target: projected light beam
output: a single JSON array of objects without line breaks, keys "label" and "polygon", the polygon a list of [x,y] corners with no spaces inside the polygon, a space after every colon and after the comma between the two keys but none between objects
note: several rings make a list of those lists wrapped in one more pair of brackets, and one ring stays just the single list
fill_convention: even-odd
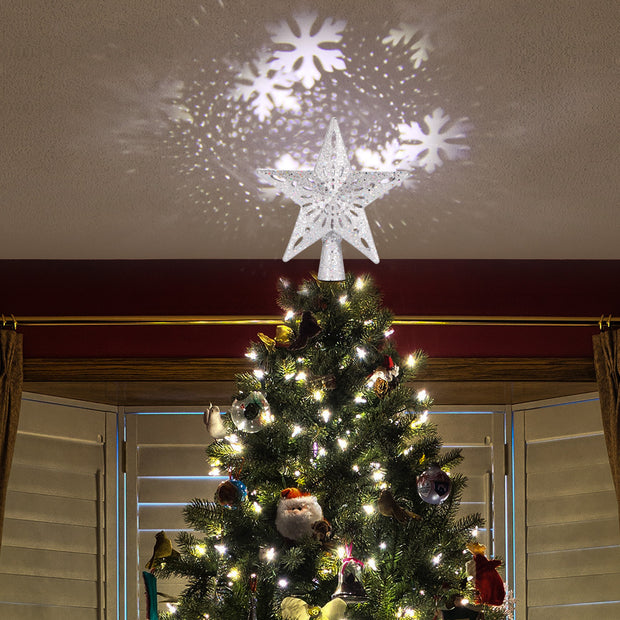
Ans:
[{"label": "projected light beam", "polygon": [[[179,192],[197,224],[226,228],[230,233],[260,228],[280,220],[283,238],[289,233],[291,218],[277,199],[278,189],[256,174],[256,164],[263,161],[269,170],[310,170],[331,117],[336,118],[345,133],[345,147],[354,166],[371,171],[405,170],[412,173],[392,194],[401,211],[397,221],[387,210],[381,215],[382,225],[377,231],[387,239],[395,228],[402,229],[402,209],[411,202],[405,192],[416,190],[447,163],[468,157],[467,135],[470,130],[468,119],[454,115],[451,102],[441,98],[442,66],[434,63],[435,45],[429,28],[416,23],[367,23],[356,16],[325,15],[314,12],[295,12],[265,25],[250,19],[252,45],[232,45],[224,59],[194,57],[193,75],[184,76],[184,94],[179,103],[192,119],[171,120],[166,144],[182,181]],[[199,14],[195,23],[208,34],[211,23]],[[241,30],[234,38],[242,40],[248,35]]]}]

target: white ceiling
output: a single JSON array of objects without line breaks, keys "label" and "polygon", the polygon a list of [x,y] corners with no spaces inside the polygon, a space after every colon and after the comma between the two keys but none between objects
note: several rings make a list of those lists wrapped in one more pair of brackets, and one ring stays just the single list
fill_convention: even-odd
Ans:
[{"label": "white ceiling", "polygon": [[[105,0],[3,2],[0,9],[2,101],[2,133],[0,258],[281,258],[294,225],[298,207],[265,191],[253,171],[259,167],[312,168],[330,117],[337,117],[353,166],[359,169],[411,169],[411,181],[366,209],[381,258],[545,258],[620,259],[618,97],[620,3],[601,0],[335,1],[297,3],[238,0]],[[309,23],[308,10],[317,12],[311,39],[320,45],[314,70],[294,37]],[[319,256],[317,244],[302,256]]]}]

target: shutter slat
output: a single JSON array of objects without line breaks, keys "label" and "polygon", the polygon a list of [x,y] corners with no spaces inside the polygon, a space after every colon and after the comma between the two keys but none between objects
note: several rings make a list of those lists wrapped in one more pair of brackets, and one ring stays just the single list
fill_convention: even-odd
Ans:
[{"label": "shutter slat", "polygon": [[525,416],[526,423],[525,428],[526,442],[567,438],[592,434],[600,435],[602,431],[602,425],[599,404],[598,400],[578,403],[570,403],[563,405],[526,411]]},{"label": "shutter slat", "polygon": [[42,495],[51,495],[72,498],[96,500],[96,486],[91,472],[84,473],[52,470],[13,462],[11,470],[9,487],[15,491],[30,493],[38,493]]},{"label": "shutter slat", "polygon": [[11,620],[31,620],[35,619],[54,620],[100,620],[98,609],[79,607],[51,606],[45,605],[12,604],[0,602],[0,618]]},{"label": "shutter slat", "polygon": [[564,605],[578,603],[600,602],[610,600],[620,600],[620,573],[613,574],[578,576],[549,579],[530,580],[528,584],[528,604],[533,607],[539,606]]},{"label": "shutter slat", "polygon": [[3,544],[2,551],[3,562],[0,571],[2,573],[2,566],[9,566],[13,574],[54,577],[83,580],[97,580],[97,557],[91,554],[73,553],[40,549],[33,549],[14,547]]},{"label": "shutter slat", "polygon": [[138,480],[138,489],[139,497],[141,502],[153,502],[162,501],[162,497],[168,502],[183,502],[187,503],[195,497],[211,500],[213,499],[216,488],[225,478],[218,478],[185,479],[155,478],[142,478]]},{"label": "shutter slat", "polygon": [[544,525],[528,527],[527,534],[527,552],[556,551],[587,548],[594,546],[609,546],[618,544],[618,522],[617,518],[599,521],[595,523],[589,522],[584,522]]},{"label": "shutter slat", "polygon": [[69,607],[97,607],[98,587],[96,583],[91,581],[74,580],[34,576],[4,574],[0,580],[0,600],[21,603],[39,604],[43,601],[49,605],[57,605]]},{"label": "shutter slat", "polygon": [[533,607],[528,610],[528,620],[610,620],[620,618],[620,603],[613,603],[611,604],[598,604],[555,607]]},{"label": "shutter slat", "polygon": [[528,554],[528,575],[530,579],[552,578],[583,575],[616,573],[620,572],[620,546],[615,547],[593,548],[544,553]]},{"label": "shutter slat", "polygon": [[604,464],[608,465],[608,461],[604,437],[602,433],[594,436],[580,437],[530,444],[527,451],[528,467],[528,474],[534,474],[541,472],[548,472],[551,463],[554,471],[558,472],[569,469],[573,470],[580,467],[587,469],[593,465]]},{"label": "shutter slat", "polygon": [[210,468],[206,461],[205,446],[179,447],[145,446],[138,446],[138,476],[207,476]]},{"label": "shutter slat", "polygon": [[85,444],[59,439],[18,434],[15,446],[14,463],[59,471],[78,472],[93,472],[102,467],[103,455],[102,447],[94,444]]},{"label": "shutter slat", "polygon": [[613,491],[613,485],[609,462],[598,464],[589,464],[587,467],[557,470],[555,464],[545,471],[537,473],[529,473],[527,477],[527,491],[529,499],[537,499],[547,497],[556,497],[566,495],[590,494],[602,491]]},{"label": "shutter slat", "polygon": [[197,414],[140,415],[137,440],[140,446],[157,445],[202,445],[207,446],[212,440],[203,422],[203,413]]},{"label": "shutter slat", "polygon": [[7,494],[7,503],[6,516],[16,519],[96,527],[97,523],[97,502],[88,500],[27,493],[9,490]]},{"label": "shutter slat", "polygon": [[611,518],[618,514],[617,501],[613,491],[602,491],[596,493],[532,499],[528,501],[527,522],[528,526],[558,523],[565,523],[585,521],[597,521]]}]

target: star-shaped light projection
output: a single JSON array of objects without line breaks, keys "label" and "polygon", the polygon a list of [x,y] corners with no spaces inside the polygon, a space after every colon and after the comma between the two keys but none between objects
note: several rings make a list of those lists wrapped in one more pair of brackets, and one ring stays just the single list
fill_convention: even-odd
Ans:
[{"label": "star-shaped light projection", "polygon": [[301,207],[298,218],[283,258],[286,262],[321,238],[323,243],[318,278],[324,281],[341,281],[345,279],[341,242],[343,238],[376,264],[379,260],[365,210],[367,205],[384,195],[411,174],[407,171],[378,172],[374,171],[354,171],[350,166],[340,131],[336,119],[332,117],[315,168],[311,171],[257,169],[258,174]]}]

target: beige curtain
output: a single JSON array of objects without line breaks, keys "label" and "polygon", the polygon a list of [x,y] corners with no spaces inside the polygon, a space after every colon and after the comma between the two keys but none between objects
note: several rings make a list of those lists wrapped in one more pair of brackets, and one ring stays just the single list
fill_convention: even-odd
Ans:
[{"label": "beige curtain", "polygon": [[2,540],[2,535],[7,489],[19,418],[23,377],[22,335],[10,330],[2,329],[0,333],[0,549]]},{"label": "beige curtain", "polygon": [[620,516],[620,368],[620,334],[618,330],[603,332],[593,337],[594,359],[605,438],[616,494]]}]

